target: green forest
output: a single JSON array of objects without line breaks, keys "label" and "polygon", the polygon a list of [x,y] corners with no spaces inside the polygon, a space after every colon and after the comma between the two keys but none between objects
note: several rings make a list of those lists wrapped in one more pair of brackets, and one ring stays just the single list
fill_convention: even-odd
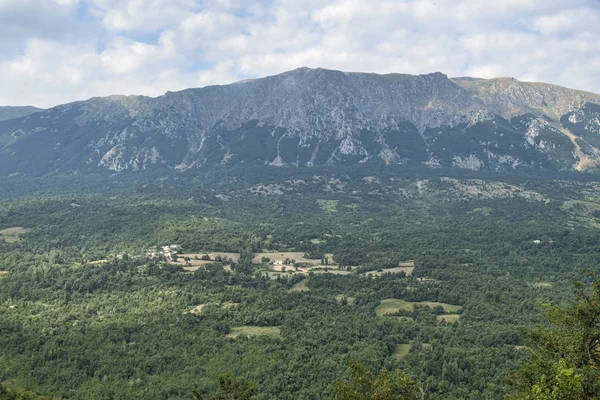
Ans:
[{"label": "green forest", "polygon": [[600,271],[600,176],[561,174],[541,176],[433,169],[358,166],[323,169],[231,168],[173,174],[159,171],[138,174],[1,178],[0,187],[0,399],[513,399],[598,399],[598,317],[600,291],[595,274]]}]

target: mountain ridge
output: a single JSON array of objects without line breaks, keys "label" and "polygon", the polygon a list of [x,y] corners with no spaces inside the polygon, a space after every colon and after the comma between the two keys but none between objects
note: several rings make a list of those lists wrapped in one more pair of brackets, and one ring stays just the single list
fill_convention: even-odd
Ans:
[{"label": "mountain ridge", "polygon": [[115,171],[136,171],[158,167],[182,170],[221,164],[268,164],[281,167],[365,163],[437,165],[473,169],[594,169],[600,162],[600,95],[543,83],[522,82],[512,78],[449,78],[441,72],[419,75],[346,72],[323,69],[298,68],[281,74],[229,84],[186,89],[156,97],[115,95],[74,102],[0,123],[0,175],[36,175],[104,169]]},{"label": "mountain ridge", "polygon": [[0,106],[0,121],[12,119],[22,117],[38,112],[43,111],[43,109],[32,106]]}]

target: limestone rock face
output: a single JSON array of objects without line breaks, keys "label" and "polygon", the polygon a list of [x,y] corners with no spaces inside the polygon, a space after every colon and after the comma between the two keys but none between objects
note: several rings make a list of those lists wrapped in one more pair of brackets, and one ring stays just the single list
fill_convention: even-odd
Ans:
[{"label": "limestone rock face", "polygon": [[600,160],[600,96],[547,84],[522,82],[509,78],[490,79],[450,78],[441,73],[421,75],[351,73],[320,69],[301,68],[279,75],[227,85],[184,90],[154,98],[139,96],[112,96],[67,104],[18,116],[0,123],[0,175],[19,174],[32,176],[99,169],[118,171],[139,171],[157,168],[180,170],[237,164],[262,164],[288,168],[292,167],[367,163],[442,166],[479,170],[534,169],[594,169]]}]

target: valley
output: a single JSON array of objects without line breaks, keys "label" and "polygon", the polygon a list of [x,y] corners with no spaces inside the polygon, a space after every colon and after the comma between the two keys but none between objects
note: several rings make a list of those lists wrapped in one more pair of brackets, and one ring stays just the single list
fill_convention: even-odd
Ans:
[{"label": "valley", "polygon": [[[511,391],[504,378],[526,355],[520,329],[543,321],[537,303],[568,304],[573,298],[570,281],[587,279],[583,269],[598,270],[598,218],[594,210],[600,205],[600,185],[594,175],[540,176],[449,170],[379,168],[365,165],[323,170],[312,168],[290,170],[273,167],[215,169],[205,174],[92,175],[71,177],[66,185],[61,177],[29,178],[15,177],[1,180],[0,227],[21,240],[0,240],[0,369],[5,384],[63,398],[103,398],[116,394],[135,399],[191,399],[191,389],[206,393],[214,392],[217,379],[223,372],[254,381],[260,389],[257,399],[301,399],[328,398],[333,383],[345,378],[347,358],[377,369],[402,369],[427,390],[427,399],[502,397]],[[248,190],[257,186],[285,188],[280,193]]]}]

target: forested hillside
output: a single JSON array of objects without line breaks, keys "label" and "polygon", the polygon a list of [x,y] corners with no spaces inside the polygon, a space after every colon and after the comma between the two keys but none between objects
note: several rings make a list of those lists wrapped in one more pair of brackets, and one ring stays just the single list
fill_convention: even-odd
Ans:
[{"label": "forested hillside", "polygon": [[574,301],[571,281],[588,279],[583,269],[599,270],[600,183],[591,175],[521,176],[447,170],[376,168],[365,166],[328,169],[227,168],[200,175],[97,175],[26,179],[15,177],[0,181],[0,366],[0,380],[8,388],[24,388],[58,398],[191,399],[217,392],[217,379],[225,373],[254,383],[257,399],[319,399],[334,396],[337,385],[349,379],[348,359],[364,365],[371,371],[400,370],[427,399],[501,399],[515,389],[505,378],[530,354],[521,329],[546,321],[538,302],[564,306]]}]

